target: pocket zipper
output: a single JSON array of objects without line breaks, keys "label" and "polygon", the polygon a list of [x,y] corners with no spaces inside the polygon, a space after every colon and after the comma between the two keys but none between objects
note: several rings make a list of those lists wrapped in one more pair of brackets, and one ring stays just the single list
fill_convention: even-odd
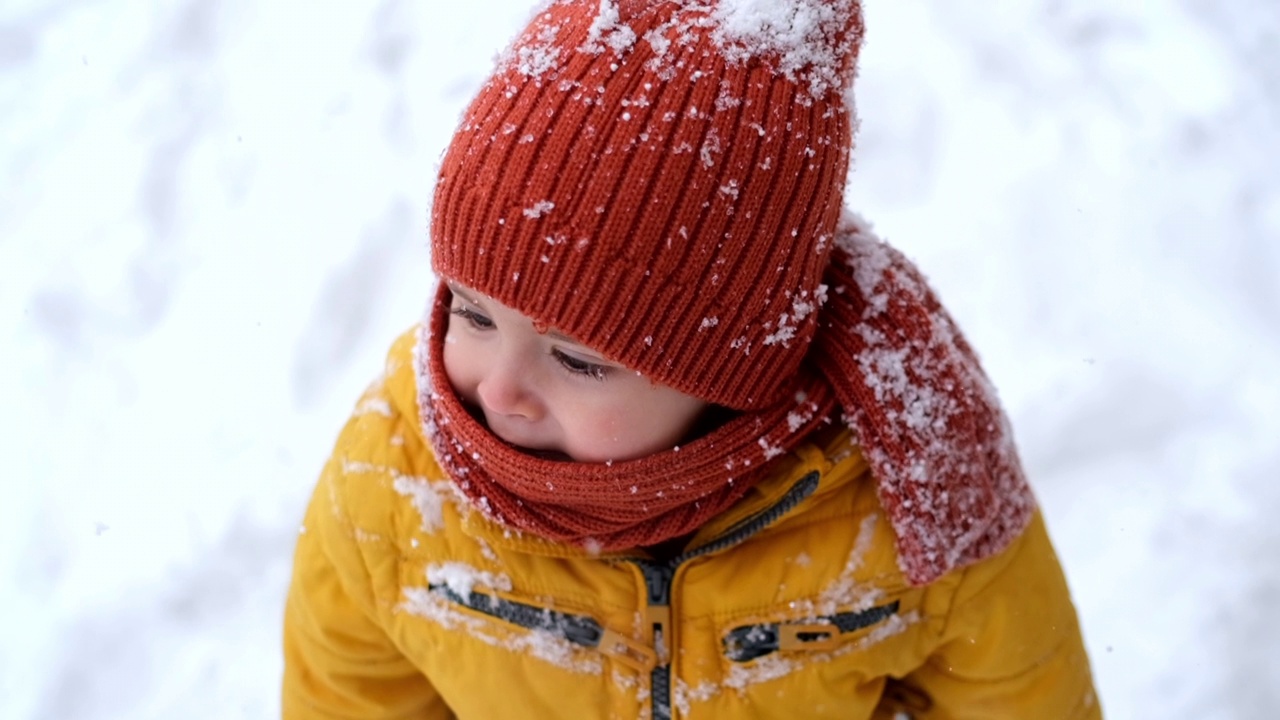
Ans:
[{"label": "pocket zipper", "polygon": [[464,595],[443,584],[433,584],[428,586],[429,591],[476,612],[531,630],[542,631],[581,647],[593,649],[638,671],[649,672],[657,665],[657,657],[653,650],[602,626],[597,620],[588,616],[560,612],[483,593],[472,591]]},{"label": "pocket zipper", "polygon": [[879,623],[896,614],[899,608],[899,601],[894,602],[861,611],[839,613],[801,622],[772,623],[741,626],[730,630],[723,640],[726,657],[735,662],[747,662],[780,651],[827,651],[835,649],[844,640],[843,636]]}]

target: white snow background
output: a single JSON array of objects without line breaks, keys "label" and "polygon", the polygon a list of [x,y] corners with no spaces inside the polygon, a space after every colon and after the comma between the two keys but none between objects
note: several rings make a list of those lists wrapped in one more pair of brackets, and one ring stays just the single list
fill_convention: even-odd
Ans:
[{"label": "white snow background", "polygon": [[[360,389],[375,375],[390,340],[418,316],[429,292],[425,232],[430,177],[460,111],[499,49],[529,14],[527,2],[252,2],[248,0],[5,0],[0,5],[0,656],[0,718],[266,718],[277,714],[280,615],[299,518],[324,457]],[[1280,227],[1280,6],[1272,0],[1020,1],[973,3],[867,0],[868,36],[858,94],[863,123],[850,202],[924,267],[979,349],[1007,404],[1077,601],[1109,718],[1266,718],[1280,705]]]}]

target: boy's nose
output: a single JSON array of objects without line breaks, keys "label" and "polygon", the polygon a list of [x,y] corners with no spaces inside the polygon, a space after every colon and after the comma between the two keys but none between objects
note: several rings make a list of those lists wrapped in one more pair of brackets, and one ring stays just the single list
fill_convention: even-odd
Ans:
[{"label": "boy's nose", "polygon": [[495,357],[486,374],[479,383],[476,391],[481,404],[486,411],[508,416],[516,416],[531,420],[536,419],[538,410],[537,398],[530,387],[527,372],[517,364]]}]

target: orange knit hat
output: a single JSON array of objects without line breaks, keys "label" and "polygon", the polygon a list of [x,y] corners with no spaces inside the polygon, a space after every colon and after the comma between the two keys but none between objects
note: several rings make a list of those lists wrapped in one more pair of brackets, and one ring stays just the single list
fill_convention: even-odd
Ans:
[{"label": "orange knit hat", "polygon": [[848,94],[864,29],[857,0],[797,0],[780,4],[738,0],[557,0],[539,12],[510,48],[466,112],[441,165],[431,220],[433,265],[438,274],[468,285],[664,384],[720,405],[746,411],[774,405],[787,395],[813,336],[826,289],[822,283],[840,213],[855,120]]}]

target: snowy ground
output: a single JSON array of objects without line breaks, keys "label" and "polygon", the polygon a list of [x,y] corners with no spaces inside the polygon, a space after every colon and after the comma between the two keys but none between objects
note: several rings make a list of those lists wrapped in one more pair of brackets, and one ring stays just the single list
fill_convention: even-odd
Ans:
[{"label": "snowy ground", "polygon": [[[425,216],[430,177],[454,121],[494,52],[527,15],[526,1],[327,3],[184,0],[4,0],[0,17],[0,450],[8,459],[0,484],[0,718],[268,718],[277,712],[279,617],[298,517],[330,442],[391,338],[416,318],[426,297]],[[1020,1],[867,0],[869,33],[859,93],[863,125],[851,203],[925,267],[978,346],[1004,395],[1075,592],[1110,718],[1264,718],[1280,705],[1280,369],[1280,10],[1274,0]]]}]

